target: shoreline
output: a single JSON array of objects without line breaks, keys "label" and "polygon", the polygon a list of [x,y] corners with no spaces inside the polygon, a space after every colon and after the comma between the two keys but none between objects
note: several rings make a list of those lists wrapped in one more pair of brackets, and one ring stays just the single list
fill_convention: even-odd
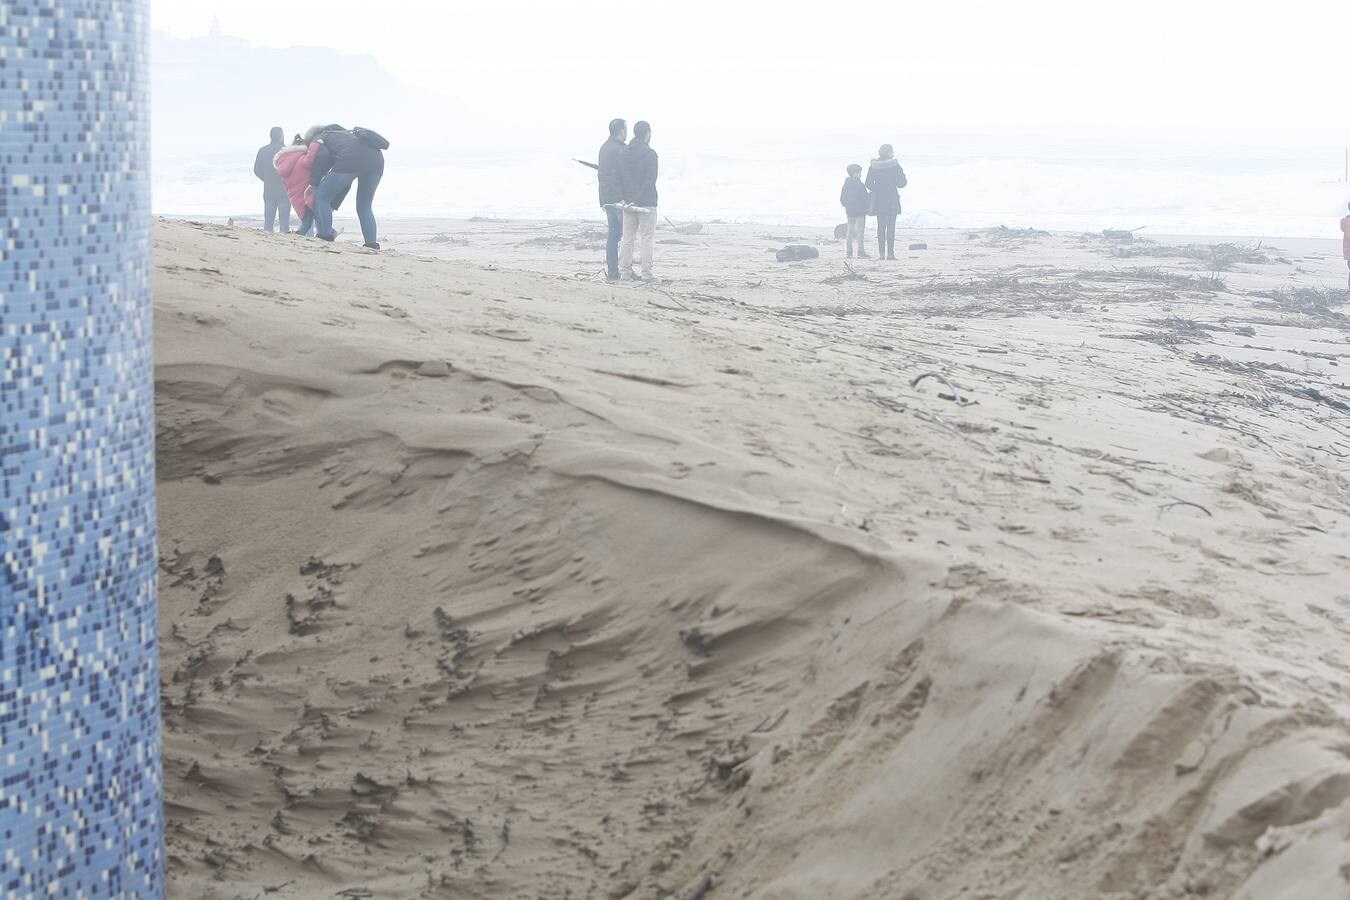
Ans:
[{"label": "shoreline", "polygon": [[[1317,252],[1334,252],[1339,257],[1341,253],[1341,239],[1334,236],[1321,238],[1255,234],[1249,235],[1235,234],[1152,232],[1145,229],[1136,230],[1140,240],[1151,240],[1171,245],[1191,243],[1208,244],[1233,243],[1241,244],[1282,242]],[[502,218],[487,216],[463,218],[428,216],[397,216],[385,215],[377,211],[381,228],[396,233],[406,227],[433,224],[468,226],[516,225],[525,226],[604,226],[605,218]],[[1086,235],[1099,235],[1101,231],[1058,230],[994,225],[980,227],[930,226],[908,228],[898,224],[896,233],[949,235],[989,231],[1006,227],[1011,231],[1036,230],[1055,237],[1078,237]],[[261,230],[262,216],[243,214],[231,216],[155,213],[156,220],[223,225],[232,218],[236,226]],[[768,229],[779,228],[819,234],[822,240],[833,242],[833,226],[774,224],[714,220],[700,223],[711,228],[742,229]],[[334,221],[344,223],[350,232],[358,224],[355,216],[334,215]],[[875,219],[869,218],[868,235],[875,234]],[[670,229],[664,220],[658,224],[658,231]]]}]

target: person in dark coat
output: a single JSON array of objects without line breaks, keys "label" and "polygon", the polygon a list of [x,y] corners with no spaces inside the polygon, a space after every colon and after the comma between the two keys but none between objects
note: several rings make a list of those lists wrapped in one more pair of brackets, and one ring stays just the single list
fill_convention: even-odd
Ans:
[{"label": "person in dark coat", "polygon": [[879,150],[879,158],[871,161],[864,186],[872,193],[872,211],[877,218],[879,257],[883,259],[894,260],[895,222],[901,210],[899,190],[908,184],[905,174],[894,154],[893,146],[884,143]]},{"label": "person in dark coat", "polygon": [[324,143],[316,155],[310,183],[315,187],[315,216],[317,237],[330,242],[337,238],[332,223],[332,211],[352,185],[356,184],[356,211],[361,227],[365,247],[378,251],[377,225],[373,210],[373,198],[383,175],[385,162],[383,152],[356,132],[336,126],[322,126],[310,130],[305,139],[319,139]]},{"label": "person in dark coat", "polygon": [[846,211],[847,221],[847,258],[854,257],[854,245],[856,240],[857,252],[860,258],[867,258],[864,245],[866,220],[870,207],[870,194],[861,179],[862,169],[860,165],[852,164],[847,167],[847,177],[842,189],[840,200]]},{"label": "person in dark coat", "polygon": [[620,253],[621,273],[631,278],[637,278],[632,268],[635,242],[640,239],[642,278],[649,281],[655,279],[652,271],[655,227],[657,219],[658,195],[656,184],[659,166],[658,154],[650,147],[651,129],[647,122],[641,120],[634,125],[633,136],[624,153],[621,166],[624,204],[623,217],[623,235]]},{"label": "person in dark coat", "polygon": [[609,137],[599,150],[597,171],[600,203],[607,216],[608,230],[606,248],[606,273],[608,281],[617,281],[619,277],[619,245],[623,232],[623,162],[628,134],[626,120],[615,118],[609,124]]},{"label": "person in dark coat", "polygon": [[276,155],[284,146],[284,130],[278,126],[270,130],[270,143],[259,149],[255,159],[254,173],[264,184],[264,219],[266,231],[273,232],[279,218],[281,233],[288,233],[290,229],[290,203],[284,182],[274,168],[273,161]]}]

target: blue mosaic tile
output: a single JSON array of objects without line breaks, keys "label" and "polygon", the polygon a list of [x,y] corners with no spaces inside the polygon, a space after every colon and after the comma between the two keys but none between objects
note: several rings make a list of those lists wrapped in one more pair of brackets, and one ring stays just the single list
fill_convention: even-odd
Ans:
[{"label": "blue mosaic tile", "polygon": [[164,868],[155,595],[156,578],[148,160],[148,3],[143,0],[2,0],[0,18],[0,898],[161,897]]}]

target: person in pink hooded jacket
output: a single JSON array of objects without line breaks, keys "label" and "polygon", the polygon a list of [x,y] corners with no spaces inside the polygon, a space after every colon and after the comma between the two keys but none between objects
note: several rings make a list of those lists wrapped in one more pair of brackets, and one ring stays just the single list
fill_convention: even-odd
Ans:
[{"label": "person in pink hooded jacket", "polygon": [[284,182],[287,194],[297,214],[301,219],[299,234],[307,236],[314,226],[314,193],[310,184],[311,176],[316,156],[323,142],[318,137],[308,144],[298,135],[293,143],[279,151],[274,158],[274,167]]}]

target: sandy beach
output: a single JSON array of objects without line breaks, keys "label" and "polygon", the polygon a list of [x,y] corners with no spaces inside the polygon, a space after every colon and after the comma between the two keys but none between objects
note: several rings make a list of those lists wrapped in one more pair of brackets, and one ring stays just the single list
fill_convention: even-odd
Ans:
[{"label": "sandy beach", "polygon": [[[186,898],[723,898],[884,900],[1114,898],[1336,898],[1350,894],[1350,317],[1338,241],[1133,240],[1001,229],[900,232],[898,262],[853,261],[826,229],[707,225],[696,235],[657,231],[657,285],[604,283],[600,224],[414,220],[383,222],[384,254],[212,223],[156,223],[155,315],[167,857],[171,895]],[[772,252],[792,241],[818,245],[821,259],[778,264]]]}]

